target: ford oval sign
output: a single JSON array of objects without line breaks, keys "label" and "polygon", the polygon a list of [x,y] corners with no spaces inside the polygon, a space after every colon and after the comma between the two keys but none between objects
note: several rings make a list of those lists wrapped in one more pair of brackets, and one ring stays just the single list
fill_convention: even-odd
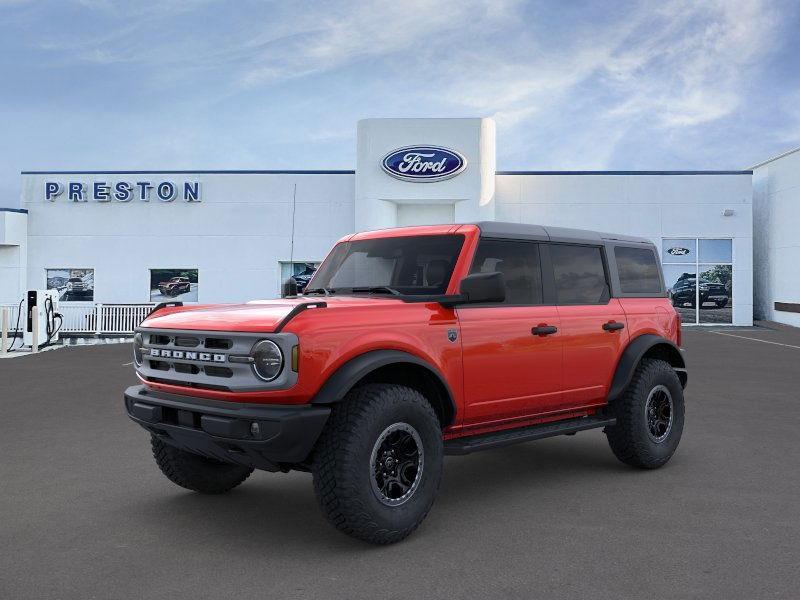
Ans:
[{"label": "ford oval sign", "polygon": [[668,254],[675,256],[683,256],[689,254],[690,250],[686,248],[680,247],[672,247],[667,250]]},{"label": "ford oval sign", "polygon": [[389,175],[402,180],[420,182],[434,182],[451,178],[462,172],[467,166],[467,159],[458,152],[442,147],[422,145],[418,146],[410,146],[397,149],[386,155],[382,161],[382,167]]}]

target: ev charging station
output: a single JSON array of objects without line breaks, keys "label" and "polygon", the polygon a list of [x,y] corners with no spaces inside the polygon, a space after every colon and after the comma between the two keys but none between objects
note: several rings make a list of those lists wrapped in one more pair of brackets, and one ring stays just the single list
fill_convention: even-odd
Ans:
[{"label": "ev charging station", "polygon": [[28,290],[26,296],[25,328],[23,334],[23,345],[33,348],[39,348],[58,341],[59,337],[59,330],[61,326],[62,316],[59,312],[59,292],[54,289],[49,290]]}]

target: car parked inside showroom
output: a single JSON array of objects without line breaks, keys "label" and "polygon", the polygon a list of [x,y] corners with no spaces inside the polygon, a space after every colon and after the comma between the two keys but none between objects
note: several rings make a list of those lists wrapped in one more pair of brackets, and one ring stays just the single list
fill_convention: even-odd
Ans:
[{"label": "car parked inside showroom", "polygon": [[[678,280],[671,290],[671,298],[675,307],[688,305],[694,308],[698,300],[697,280],[696,276],[689,274],[684,274]],[[717,308],[722,308],[728,305],[729,299],[729,290],[724,283],[711,282],[701,277],[699,289],[699,300],[701,308],[705,304],[713,303]]]}]

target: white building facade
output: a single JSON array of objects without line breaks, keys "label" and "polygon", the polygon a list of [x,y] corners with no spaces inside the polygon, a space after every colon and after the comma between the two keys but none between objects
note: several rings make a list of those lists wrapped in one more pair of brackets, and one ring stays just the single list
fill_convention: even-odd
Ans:
[{"label": "white building facade", "polygon": [[754,204],[755,214],[754,228],[756,244],[754,248],[756,292],[756,313],[760,318],[800,327],[800,152],[799,147],[753,167]]},{"label": "white building facade", "polygon": [[[751,171],[683,172],[509,172],[496,170],[494,122],[490,119],[371,119],[358,122],[356,171],[280,171],[22,172],[21,212],[0,211],[0,303],[18,303],[27,289],[57,288],[62,292],[62,303],[140,304],[168,299],[205,303],[236,302],[280,296],[283,280],[311,272],[338,239],[355,231],[407,225],[495,220],[590,229],[651,238],[661,250],[668,284],[691,294],[675,301],[685,323],[751,325],[753,318],[753,187]],[[710,281],[721,291],[713,302],[697,302]]]}]

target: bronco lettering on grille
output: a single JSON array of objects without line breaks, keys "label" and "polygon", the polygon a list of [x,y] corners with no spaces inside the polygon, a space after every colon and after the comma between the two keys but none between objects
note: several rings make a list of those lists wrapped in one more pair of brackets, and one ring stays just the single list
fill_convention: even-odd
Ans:
[{"label": "bronco lettering on grille", "polygon": [[175,350],[151,348],[144,351],[149,353],[149,357],[169,358],[176,359],[195,360],[205,362],[215,362],[224,363],[227,359],[225,354],[210,353],[202,352],[195,352]]}]

